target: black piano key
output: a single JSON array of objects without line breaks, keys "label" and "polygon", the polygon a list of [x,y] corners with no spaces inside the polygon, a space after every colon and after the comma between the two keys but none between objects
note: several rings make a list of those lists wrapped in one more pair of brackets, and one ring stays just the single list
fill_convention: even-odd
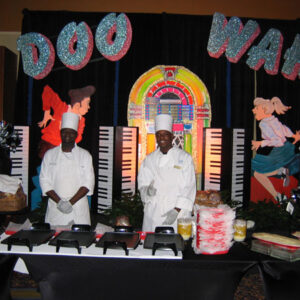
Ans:
[{"label": "black piano key", "polygon": [[215,181],[209,180],[210,183],[215,184],[220,184],[220,181]]}]

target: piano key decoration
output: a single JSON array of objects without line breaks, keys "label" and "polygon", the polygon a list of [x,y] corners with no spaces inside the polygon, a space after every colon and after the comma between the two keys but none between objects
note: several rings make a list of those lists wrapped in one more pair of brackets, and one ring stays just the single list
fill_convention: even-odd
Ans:
[{"label": "piano key decoration", "polygon": [[[152,148],[154,142],[148,138],[148,134],[154,134],[154,119],[157,114],[166,113],[172,115],[176,127],[181,126],[182,130],[175,130],[174,134],[175,138],[173,143],[182,148],[186,148],[193,158],[196,173],[202,174],[202,165],[203,149],[202,145],[203,137],[203,128],[210,127],[211,118],[210,97],[207,89],[205,85],[198,76],[182,66],[171,66],[159,65],[152,68],[140,76],[132,87],[129,97],[128,110],[128,126],[139,127],[139,144],[138,167]],[[147,145],[151,142],[151,148]]]},{"label": "piano key decoration", "polygon": [[97,212],[101,213],[106,209],[110,208],[113,204],[113,199],[120,198],[122,193],[131,194],[135,194],[137,189],[136,179],[137,175],[138,131],[138,127],[123,127],[99,126],[99,148],[98,171],[98,201]]},{"label": "piano key decoration", "polygon": [[250,185],[251,165],[251,140],[247,132],[243,129],[205,128],[203,141],[204,149],[202,185],[202,190],[212,190],[221,191],[228,190],[231,196],[231,200],[235,201],[239,205],[248,202],[250,197]]},{"label": "piano key decoration", "polygon": [[22,182],[22,185],[24,192],[27,196],[27,202],[28,200],[28,186],[29,158],[29,126],[14,126],[14,129],[17,133],[21,140],[21,144],[20,145],[16,147],[16,151],[15,152],[11,151],[10,156],[12,163],[12,167],[11,176],[19,178]]}]

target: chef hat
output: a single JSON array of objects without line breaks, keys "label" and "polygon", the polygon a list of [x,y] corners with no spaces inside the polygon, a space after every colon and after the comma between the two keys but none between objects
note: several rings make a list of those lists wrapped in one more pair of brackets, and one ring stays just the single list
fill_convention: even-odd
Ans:
[{"label": "chef hat", "polygon": [[67,112],[62,115],[61,129],[67,128],[72,129],[76,131],[78,130],[79,116],[76,114],[71,112]]},{"label": "chef hat", "polygon": [[164,130],[168,131],[172,133],[173,120],[171,115],[165,114],[160,114],[155,117],[155,132],[162,130]]}]

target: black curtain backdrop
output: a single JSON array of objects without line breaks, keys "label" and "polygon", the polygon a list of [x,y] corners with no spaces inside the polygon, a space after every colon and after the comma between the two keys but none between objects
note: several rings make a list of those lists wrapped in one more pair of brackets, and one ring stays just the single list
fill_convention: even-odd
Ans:
[{"label": "black curtain backdrop", "polygon": [[[133,32],[131,45],[127,53],[119,62],[118,113],[118,126],[127,126],[127,107],[130,90],[137,79],[151,68],[157,65],[174,65],[183,66],[196,74],[205,84],[210,95],[212,114],[212,120],[211,127],[227,127],[229,122],[231,128],[247,128],[252,134],[253,126],[252,104],[256,95],[262,97],[270,99],[274,96],[280,97],[285,104],[293,107],[286,115],[278,117],[293,130],[300,129],[299,106],[300,87],[298,78],[294,81],[286,79],[279,73],[284,63],[283,57],[286,50],[291,47],[296,34],[300,32],[300,20],[291,21],[256,19],[262,31],[252,45],[257,45],[269,29],[274,28],[282,32],[284,40],[278,75],[268,75],[262,66],[257,72],[249,68],[246,62],[248,55],[244,54],[237,64],[228,62],[224,54],[218,59],[210,57],[207,51],[207,47],[213,16],[192,16],[188,15],[127,13]],[[63,101],[70,103],[67,93],[69,89],[91,84],[96,87],[96,92],[92,99],[91,108],[86,116],[86,125],[82,141],[79,145],[87,149],[93,154],[95,170],[97,174],[98,142],[98,125],[105,125],[113,126],[116,62],[109,61],[102,56],[94,44],[93,54],[89,62],[83,69],[76,71],[71,70],[63,65],[56,54],[54,66],[50,74],[41,80],[35,80],[24,74],[22,61],[20,61],[16,98],[15,125],[30,125],[30,178],[36,174],[35,168],[41,163],[37,155],[37,146],[41,136],[40,129],[36,124],[43,119],[42,101],[41,97],[44,86],[48,84],[58,93]],[[99,23],[108,13],[86,13],[62,11],[34,11],[24,10],[22,33],[37,32],[46,36],[51,40],[56,52],[56,43],[58,35],[65,25],[73,21],[77,23],[86,22],[92,30],[94,37],[96,29]],[[226,96],[229,90],[225,82],[230,75],[230,96],[231,106],[226,106]],[[226,116],[228,108],[231,118],[227,121]],[[250,19],[240,18],[244,25]],[[27,95],[31,90],[33,95]]]}]

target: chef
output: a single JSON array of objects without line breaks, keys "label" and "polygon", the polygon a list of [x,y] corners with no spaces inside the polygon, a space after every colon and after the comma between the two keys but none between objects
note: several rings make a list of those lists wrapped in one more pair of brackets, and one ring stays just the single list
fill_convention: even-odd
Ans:
[{"label": "chef", "polygon": [[66,225],[73,221],[76,224],[90,224],[90,214],[87,196],[93,194],[95,180],[92,162],[92,158],[89,152],[78,146],[75,142],[77,135],[79,117],[76,113],[67,112],[62,115],[61,130],[60,132],[62,143],[56,147],[47,151],[42,161],[40,177],[40,185],[44,196],[49,196],[48,203],[45,219],[45,222],[55,225]]},{"label": "chef", "polygon": [[191,215],[196,193],[196,184],[194,166],[191,155],[181,149],[172,145],[173,135],[172,131],[173,121],[171,116],[167,114],[161,114],[156,116],[155,121],[155,132],[157,144],[157,149],[146,157],[140,168],[138,176],[138,186],[144,207],[143,231],[155,231],[155,227],[165,225],[172,226],[177,233],[176,221],[178,217],[187,217]]}]

